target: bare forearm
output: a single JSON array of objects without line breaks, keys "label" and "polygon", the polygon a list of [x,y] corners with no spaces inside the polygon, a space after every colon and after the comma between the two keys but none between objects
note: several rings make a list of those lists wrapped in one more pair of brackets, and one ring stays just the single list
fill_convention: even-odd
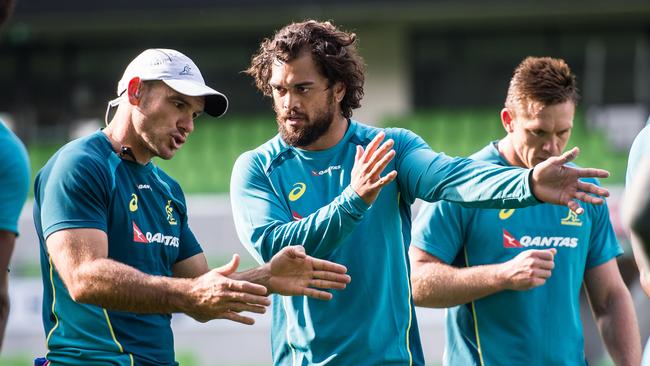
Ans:
[{"label": "bare forearm", "polygon": [[268,264],[261,265],[262,266],[241,272],[236,272],[229,276],[231,279],[250,282],[261,285],[269,289],[270,285],[270,273]]},{"label": "bare forearm", "polygon": [[8,280],[6,272],[0,274],[0,351],[2,348],[3,340],[8,317],[10,309],[10,301],[8,291]]},{"label": "bare forearm", "polygon": [[598,309],[594,308],[595,315],[597,324],[604,342],[611,357],[616,365],[639,365],[641,361],[641,344],[638,326],[630,293],[625,290],[610,296],[606,304],[606,308]]},{"label": "bare forearm", "polygon": [[489,265],[464,268],[459,268],[437,263],[427,263],[414,269],[411,278],[414,301],[417,306],[443,308],[467,303],[503,290],[503,285],[499,275],[498,265]]},{"label": "bare forearm", "polygon": [[10,301],[8,291],[8,267],[14,248],[16,235],[12,232],[4,230],[0,230],[0,350],[2,347],[5,330],[10,309]]},{"label": "bare forearm", "polygon": [[73,299],[78,302],[91,304],[114,310],[138,313],[165,313],[182,312],[186,309],[191,286],[191,280],[149,275],[141,272],[134,268],[110,259],[97,259],[80,266],[73,274],[68,289]]},{"label": "bare forearm", "polygon": [[640,282],[643,289],[648,296],[650,296],[650,260],[647,249],[644,244],[639,238],[633,230],[630,234],[631,244],[633,251],[635,260],[640,273]]}]

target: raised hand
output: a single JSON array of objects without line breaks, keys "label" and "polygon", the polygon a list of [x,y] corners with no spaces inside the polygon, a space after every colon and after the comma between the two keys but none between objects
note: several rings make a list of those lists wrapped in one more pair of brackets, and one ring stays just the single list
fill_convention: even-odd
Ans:
[{"label": "raised hand", "polygon": [[274,256],[268,264],[270,277],[268,281],[268,287],[269,291],[283,295],[303,295],[322,300],[329,300],[333,297],[331,293],[316,289],[344,289],[350,281],[350,276],[346,275],[347,267],[338,264],[306,255],[304,248],[300,246],[290,246],[284,248]]},{"label": "raised hand", "polygon": [[522,291],[543,285],[550,276],[554,265],[555,248],[543,250],[536,250],[532,249],[523,251],[514,258],[507,262],[501,264],[501,276],[504,283],[504,288],[506,289]]},{"label": "raised hand", "polygon": [[191,293],[193,301],[184,312],[198,321],[203,322],[220,318],[250,325],[254,324],[254,319],[238,314],[245,311],[261,314],[265,312],[265,307],[271,304],[267,296],[267,290],[264,286],[244,281],[227,278],[235,272],[239,264],[239,256],[235,254],[230,262],[222,267],[216,268],[193,280]]},{"label": "raised hand", "polygon": [[351,186],[360,197],[369,205],[373,203],[377,197],[382,187],[394,180],[398,173],[394,170],[382,177],[380,175],[395,155],[395,151],[392,149],[394,142],[391,138],[380,146],[386,134],[382,131],[375,136],[365,149],[361,146],[357,146],[354,165],[351,172]]},{"label": "raised hand", "polygon": [[561,205],[565,205],[578,214],[584,212],[576,200],[594,204],[601,204],[605,201],[602,198],[589,195],[590,193],[605,197],[609,196],[608,190],[590,183],[580,181],[579,178],[589,177],[606,178],[610,175],[606,170],[591,168],[576,168],[565,166],[565,164],[575,159],[579,153],[579,149],[575,147],[559,156],[549,158],[543,162],[534,167],[532,175],[532,187],[534,195],[540,200],[546,202]]}]

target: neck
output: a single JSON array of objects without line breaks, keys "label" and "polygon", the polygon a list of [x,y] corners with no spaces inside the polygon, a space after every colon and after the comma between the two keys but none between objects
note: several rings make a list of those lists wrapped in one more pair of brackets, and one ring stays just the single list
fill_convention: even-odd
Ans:
[{"label": "neck", "polygon": [[[114,151],[123,159],[135,162],[145,166],[151,160],[152,156],[146,151],[135,137],[137,136],[133,128],[131,121],[123,116],[118,112],[108,125],[103,131],[110,141]],[[131,153],[125,153],[125,146]]]},{"label": "neck", "polygon": [[509,135],[504,138],[498,141],[497,146],[498,151],[503,158],[507,161],[509,165],[527,168],[521,161],[518,157],[514,148],[511,140]]},{"label": "neck", "polygon": [[326,133],[324,134],[317,140],[311,144],[306,146],[299,146],[299,148],[306,150],[312,151],[316,151],[325,150],[330,148],[334,146],[342,140],[348,128],[348,119],[339,114],[334,120],[329,127]]}]

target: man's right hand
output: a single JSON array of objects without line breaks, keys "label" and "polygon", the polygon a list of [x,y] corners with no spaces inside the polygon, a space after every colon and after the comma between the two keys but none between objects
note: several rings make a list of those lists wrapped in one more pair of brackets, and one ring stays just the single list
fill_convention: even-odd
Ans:
[{"label": "man's right hand", "polygon": [[537,287],[545,284],[546,280],[551,276],[552,269],[554,268],[554,257],[557,251],[555,248],[541,250],[525,250],[509,261],[501,264],[501,277],[504,283],[506,289],[522,291]]},{"label": "man's right hand", "polygon": [[245,311],[261,314],[265,312],[265,307],[270,305],[270,301],[267,296],[267,291],[264,286],[245,281],[235,280],[227,277],[234,274],[239,264],[239,255],[234,255],[232,260],[228,264],[210,271],[192,280],[191,298],[195,301],[187,307],[185,313],[200,322],[206,322],[213,319],[226,319],[237,322],[250,325],[254,324],[254,319],[238,314]]},{"label": "man's right hand", "polygon": [[392,149],[394,142],[391,138],[380,146],[386,134],[381,130],[367,146],[365,150],[362,146],[357,146],[354,165],[351,174],[351,185],[355,192],[369,205],[373,203],[377,197],[382,187],[393,181],[397,177],[397,172],[393,170],[381,178],[381,174],[395,155],[395,151]]}]

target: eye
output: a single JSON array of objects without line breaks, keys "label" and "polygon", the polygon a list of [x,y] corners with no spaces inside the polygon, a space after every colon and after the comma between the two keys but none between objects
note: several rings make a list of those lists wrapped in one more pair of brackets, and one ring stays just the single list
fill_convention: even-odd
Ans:
[{"label": "eye", "polygon": [[546,132],[542,130],[536,129],[538,130],[529,130],[530,134],[536,137],[540,137],[544,136]]},{"label": "eye", "polygon": [[296,86],[296,91],[300,94],[305,94],[309,92],[310,88],[303,86],[298,86],[297,88]]},{"label": "eye", "polygon": [[273,92],[275,93],[282,94],[286,93],[286,89],[280,86],[276,86],[278,85],[274,86],[271,86]]}]

